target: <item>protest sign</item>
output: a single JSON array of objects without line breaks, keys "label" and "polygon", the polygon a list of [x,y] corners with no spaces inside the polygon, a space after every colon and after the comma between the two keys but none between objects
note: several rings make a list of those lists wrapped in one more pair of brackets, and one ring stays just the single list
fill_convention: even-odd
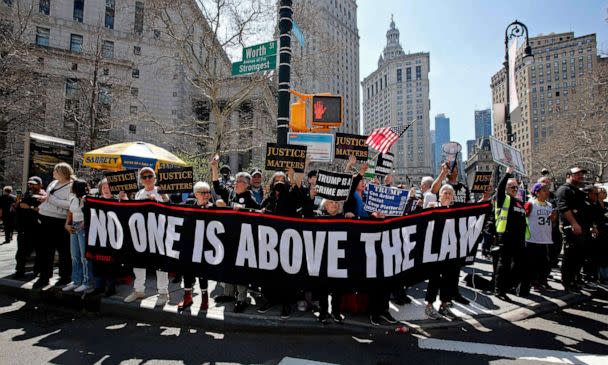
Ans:
[{"label": "protest sign", "polygon": [[372,156],[369,156],[367,161],[368,165],[368,168],[364,175],[365,178],[368,179],[374,179],[376,176],[375,170],[376,162],[373,158],[372,160]]},{"label": "protest sign", "polygon": [[364,209],[369,212],[378,212],[390,216],[399,216],[403,214],[407,202],[408,192],[409,191],[401,189],[372,184],[368,184],[365,191],[366,197],[365,205]]},{"label": "protest sign", "polygon": [[307,146],[293,145],[279,146],[274,143],[267,143],[266,151],[265,168],[267,170],[275,170],[284,171],[291,167],[293,168],[295,172],[304,172],[307,150]]},{"label": "protest sign", "polygon": [[318,288],[335,286],[346,290],[404,286],[419,282],[448,266],[463,263],[467,257],[474,256],[486,216],[490,211],[490,202],[470,204],[456,208],[437,208],[420,213],[381,220],[326,219],[322,218],[311,219],[287,217],[228,209],[203,209],[196,207],[164,204],[152,201],[132,201],[118,202],[95,198],[88,198],[83,209],[87,231],[86,258],[97,261],[111,262],[155,270],[187,272],[209,280],[262,287],[279,283],[288,287]]},{"label": "protest sign", "polygon": [[117,194],[121,191],[128,193],[135,192],[139,191],[137,175],[137,170],[123,170],[125,171],[110,172],[106,172],[104,175],[108,182],[110,190],[113,194]]},{"label": "protest sign", "polygon": [[488,187],[492,184],[492,178],[493,172],[487,172],[477,171],[470,191],[473,193],[481,193],[485,192]]},{"label": "protest sign", "polygon": [[366,143],[367,136],[363,136],[352,134],[336,133],[335,152],[335,158],[340,159],[348,159],[351,155],[355,157],[358,161],[367,161],[369,153],[368,151],[368,147]]},{"label": "protest sign", "polygon": [[330,200],[339,201],[347,200],[352,181],[352,175],[319,170],[317,176],[316,185],[317,191],[317,195]]},{"label": "protest sign", "polygon": [[191,193],[193,190],[193,167],[177,167],[179,168],[163,169],[158,170],[158,186],[162,193],[180,193],[184,192]]},{"label": "protest sign", "polygon": [[512,167],[518,173],[525,176],[526,175],[522,155],[520,151],[490,136],[490,144],[493,160],[497,163],[503,166],[508,167]]},{"label": "protest sign", "polygon": [[393,168],[393,164],[394,154],[389,152],[385,154],[383,153],[379,154],[376,162],[375,171],[376,175],[384,176],[392,173]]}]

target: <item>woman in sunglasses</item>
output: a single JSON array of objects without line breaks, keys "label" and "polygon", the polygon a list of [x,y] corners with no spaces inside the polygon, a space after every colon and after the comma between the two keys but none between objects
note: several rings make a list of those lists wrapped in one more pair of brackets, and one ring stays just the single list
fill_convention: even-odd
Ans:
[{"label": "woman in sunglasses", "polygon": [[[154,200],[160,202],[169,202],[169,197],[165,194],[160,194],[159,189],[156,185],[156,176],[154,170],[148,167],[144,167],[139,172],[140,181],[144,187],[136,193],[135,200]],[[132,268],[135,275],[134,287],[134,291],[123,300],[128,303],[144,298],[145,294],[146,268]],[[158,295],[156,306],[163,306],[169,301],[168,284],[168,272],[156,270]]]}]

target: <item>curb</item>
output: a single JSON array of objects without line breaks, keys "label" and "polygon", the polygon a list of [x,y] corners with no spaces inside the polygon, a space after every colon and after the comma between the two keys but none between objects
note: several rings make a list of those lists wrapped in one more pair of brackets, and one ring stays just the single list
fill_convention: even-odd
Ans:
[{"label": "curb", "polygon": [[[343,324],[322,325],[314,318],[292,317],[286,320],[276,316],[267,316],[248,313],[240,314],[225,311],[219,319],[198,315],[193,315],[189,312],[179,313],[169,310],[143,308],[137,305],[124,303],[119,299],[100,296],[89,297],[72,293],[64,293],[53,287],[43,290],[35,290],[24,287],[22,281],[0,278],[0,293],[17,298],[61,307],[87,311],[121,318],[168,325],[199,327],[210,330],[240,332],[272,332],[306,334],[351,334],[366,335],[381,334],[394,331],[398,324],[374,326],[366,322],[346,320]],[[413,330],[421,331],[452,328],[465,325],[480,326],[501,321],[516,322],[574,305],[593,298],[594,294],[586,291],[581,294],[568,294],[530,306],[521,306],[516,304],[501,313],[484,313],[474,317],[462,318],[452,321],[418,320],[404,323]],[[596,289],[608,292],[606,288]]]}]

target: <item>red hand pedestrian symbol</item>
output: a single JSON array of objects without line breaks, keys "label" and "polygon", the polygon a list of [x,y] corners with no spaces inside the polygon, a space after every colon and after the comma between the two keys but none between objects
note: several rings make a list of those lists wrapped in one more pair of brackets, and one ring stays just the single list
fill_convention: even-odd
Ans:
[{"label": "red hand pedestrian symbol", "polygon": [[314,105],[314,110],[315,120],[319,120],[322,119],[323,116],[327,109],[324,104],[320,101],[316,101]]}]

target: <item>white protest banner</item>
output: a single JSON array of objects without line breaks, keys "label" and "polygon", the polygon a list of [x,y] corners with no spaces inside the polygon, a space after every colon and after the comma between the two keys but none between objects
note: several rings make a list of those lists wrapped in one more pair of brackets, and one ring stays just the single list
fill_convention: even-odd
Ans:
[{"label": "white protest banner", "polygon": [[497,163],[503,166],[508,167],[512,167],[518,173],[525,176],[526,174],[523,160],[522,155],[520,151],[502,142],[491,136],[489,136],[490,144],[493,160]]},{"label": "white protest banner", "polygon": [[382,213],[388,216],[401,216],[403,213],[407,202],[408,192],[407,190],[400,189],[393,187],[389,187],[372,184],[367,184],[365,192],[366,198],[364,209],[370,212],[377,212]]},{"label": "white protest banner", "polygon": [[348,197],[352,181],[352,175],[319,170],[317,176],[316,187],[318,196],[335,201],[345,201]]}]

